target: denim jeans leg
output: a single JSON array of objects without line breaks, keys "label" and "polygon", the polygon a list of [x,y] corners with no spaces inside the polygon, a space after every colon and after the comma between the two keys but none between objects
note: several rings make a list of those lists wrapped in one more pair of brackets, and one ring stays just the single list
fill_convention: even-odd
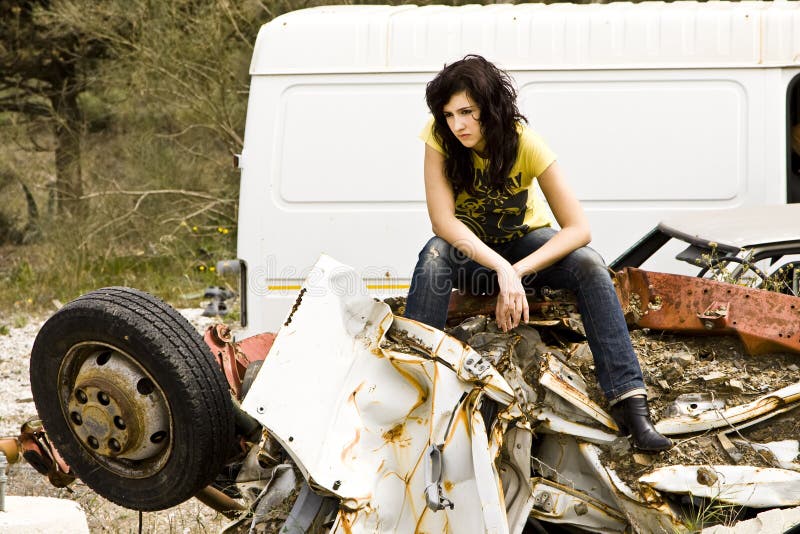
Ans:
[{"label": "denim jeans leg", "polygon": [[442,330],[446,323],[447,315],[451,294],[453,288],[466,288],[473,292],[486,291],[485,286],[490,284],[495,277],[494,273],[470,259],[446,241],[438,237],[432,237],[423,248],[414,271],[406,303],[405,317],[419,321]]},{"label": "denim jeans leg", "polygon": [[[641,369],[630,339],[626,323],[609,273],[600,255],[589,247],[581,247],[552,266],[538,273],[529,283],[536,287],[546,286],[569,289],[576,294],[588,342],[594,358],[597,379],[607,399],[611,401],[634,389],[645,389]],[[548,228],[534,231],[510,244],[504,256],[514,263],[537,248],[555,232]]]}]

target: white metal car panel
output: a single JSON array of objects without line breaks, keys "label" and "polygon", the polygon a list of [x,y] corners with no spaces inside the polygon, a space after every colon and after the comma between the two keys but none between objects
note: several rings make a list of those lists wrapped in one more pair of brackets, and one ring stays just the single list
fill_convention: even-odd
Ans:
[{"label": "white metal car panel", "polygon": [[674,80],[661,79],[629,81],[621,80],[585,80],[546,83],[526,82],[523,75],[520,87],[520,105],[527,111],[532,124],[560,156],[561,161],[569,170],[570,180],[576,183],[579,197],[584,202],[617,201],[641,203],[708,200],[719,201],[734,200],[741,194],[746,173],[747,111],[746,93],[739,82],[714,79]]},{"label": "white metal car panel", "polygon": [[[334,532],[403,532],[508,533],[505,502],[494,460],[503,436],[498,433],[488,437],[476,403],[484,393],[501,402],[501,415],[515,397],[503,377],[470,348],[442,332],[409,320],[397,319],[410,341],[427,347],[428,356],[382,348],[381,343],[394,318],[387,305],[367,297],[355,271],[323,255],[307,280],[290,318],[279,333],[242,406],[282,444],[312,486],[341,498],[342,506]],[[431,476],[425,459],[431,444],[441,447],[443,462],[442,478],[437,483],[444,497],[457,508],[434,511],[425,503]]]},{"label": "white metal car panel", "polygon": [[357,209],[359,203],[389,202],[395,205],[411,202],[420,203],[425,201],[423,183],[418,178],[423,148],[418,136],[428,118],[423,83],[327,83],[294,85],[281,96],[283,105],[277,123],[280,132],[276,157],[277,173],[276,202],[286,210],[309,208],[306,203],[315,203],[317,207],[338,210]]},{"label": "white metal car panel", "polygon": [[[543,69],[552,68],[583,69],[641,67],[700,67],[704,66],[751,67],[797,65],[800,54],[800,21],[797,2],[657,2],[618,3],[587,6],[570,4],[472,5],[456,7],[436,6],[327,6],[285,14],[261,29],[251,65],[251,74],[439,70],[442,57],[452,58],[477,50],[510,69],[521,68]],[[269,53],[277,48],[282,54]]]},{"label": "white metal car panel", "polygon": [[776,468],[761,468],[750,466],[717,465],[711,466],[687,466],[680,465],[660,467],[641,477],[639,481],[659,490],[713,499],[722,503],[759,508],[790,506],[800,506],[800,473]]},{"label": "white metal car panel", "polygon": [[748,403],[728,408],[723,411],[712,409],[693,415],[681,415],[660,419],[655,426],[660,433],[667,435],[678,435],[703,431],[735,425],[740,426],[745,425],[753,420],[771,417],[788,410],[796,408],[800,399],[800,381],[773,392],[767,393]]},{"label": "white metal car panel", "polygon": [[722,211],[712,217],[707,214],[690,214],[666,219],[658,226],[673,235],[684,235],[694,239],[728,245],[740,248],[768,243],[792,242],[800,240],[800,204],[785,204],[781,205],[751,206]]}]

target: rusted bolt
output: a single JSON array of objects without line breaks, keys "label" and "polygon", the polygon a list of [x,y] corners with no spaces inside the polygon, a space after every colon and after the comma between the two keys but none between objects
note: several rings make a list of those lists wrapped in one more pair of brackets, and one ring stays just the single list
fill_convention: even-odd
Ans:
[{"label": "rusted bolt", "polygon": [[338,490],[341,485],[341,481],[340,480],[336,480],[333,484],[333,490]]},{"label": "rusted bolt", "polygon": [[714,485],[718,481],[718,477],[716,473],[711,469],[707,467],[703,466],[698,468],[696,478],[698,483],[709,487]]},{"label": "rusted bolt", "polygon": [[216,342],[224,344],[230,343],[232,340],[230,328],[223,324],[217,324],[213,326],[211,331],[212,337]]}]

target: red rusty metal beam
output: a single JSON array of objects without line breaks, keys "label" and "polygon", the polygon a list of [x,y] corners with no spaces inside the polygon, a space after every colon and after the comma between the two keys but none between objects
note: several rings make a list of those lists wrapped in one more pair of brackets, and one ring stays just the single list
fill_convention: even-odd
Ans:
[{"label": "red rusty metal beam", "polygon": [[[496,304],[496,295],[472,295],[454,291],[451,295],[448,311],[448,323],[456,323],[461,319],[481,314],[489,315],[494,313]],[[571,312],[577,312],[577,305],[575,300],[565,300],[557,299],[551,300],[538,297],[528,297],[530,317],[545,318],[560,318],[566,316]]]},{"label": "red rusty metal beam", "polygon": [[[617,293],[628,323],[642,327],[688,334],[738,335],[750,355],[779,351],[800,352],[800,297],[689,276],[654,272],[628,267],[614,274]],[[478,314],[494,314],[496,296],[477,296],[452,292],[447,321],[452,324],[466,317]],[[575,300],[564,300],[560,294],[561,301],[529,297],[530,316],[560,317],[577,310]]]},{"label": "red rusty metal beam", "polygon": [[265,359],[275,339],[275,333],[264,333],[253,336],[240,341],[235,341],[228,326],[221,324],[216,324],[208,327],[204,335],[204,340],[209,347],[218,364],[223,371],[233,394],[237,399],[241,400],[241,389],[246,369],[252,362]]},{"label": "red rusty metal beam", "polygon": [[800,298],[794,296],[689,276],[652,272],[629,267],[615,274],[617,292],[628,322],[642,327],[691,334],[737,334],[750,354],[760,354],[779,351],[788,351],[800,353]]},{"label": "red rusty metal beam", "polygon": [[23,424],[19,437],[0,438],[0,447],[6,455],[10,464],[18,461],[22,457],[41,474],[47,476],[52,485],[59,488],[65,487],[72,483],[76,478],[69,467],[49,440],[44,429],[39,421],[29,421]]}]

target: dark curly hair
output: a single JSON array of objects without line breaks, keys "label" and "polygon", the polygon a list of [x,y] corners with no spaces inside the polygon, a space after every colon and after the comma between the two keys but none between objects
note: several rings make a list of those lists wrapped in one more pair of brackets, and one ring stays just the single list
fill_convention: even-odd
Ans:
[{"label": "dark curly hair", "polygon": [[472,195],[476,194],[471,150],[465,147],[448,127],[443,108],[454,94],[465,91],[469,97],[480,109],[479,121],[486,146],[484,155],[489,161],[487,171],[490,187],[500,190],[508,188],[508,177],[516,160],[519,142],[517,123],[528,120],[519,112],[516,101],[517,92],[509,75],[481,56],[471,54],[445,67],[426,86],[426,102],[434,118],[433,135],[445,152],[445,174],[456,193],[465,190]]}]

